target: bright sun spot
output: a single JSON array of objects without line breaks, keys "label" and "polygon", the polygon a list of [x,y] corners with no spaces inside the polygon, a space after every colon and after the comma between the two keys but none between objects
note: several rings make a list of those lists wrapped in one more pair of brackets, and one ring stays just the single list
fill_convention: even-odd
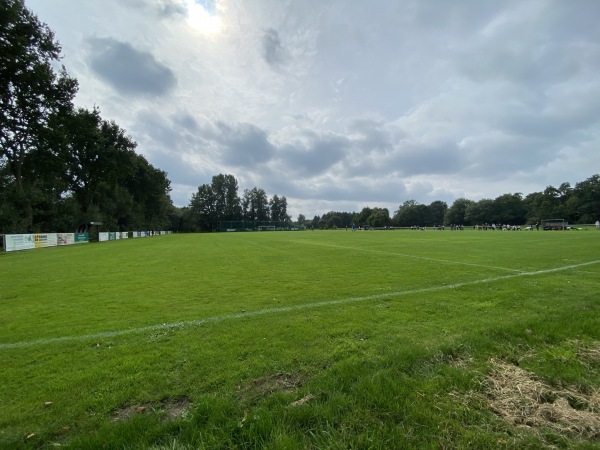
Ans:
[{"label": "bright sun spot", "polygon": [[205,8],[194,0],[186,0],[187,12],[188,12],[187,21],[188,25],[193,29],[198,32],[205,35],[210,36],[217,34],[223,29],[221,18],[206,11]]}]

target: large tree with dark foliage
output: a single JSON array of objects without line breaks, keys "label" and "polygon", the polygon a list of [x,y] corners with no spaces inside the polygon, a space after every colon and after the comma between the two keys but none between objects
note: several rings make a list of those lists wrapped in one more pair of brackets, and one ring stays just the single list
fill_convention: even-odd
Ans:
[{"label": "large tree with dark foliage", "polygon": [[254,221],[266,221],[270,220],[270,213],[268,199],[266,193],[263,189],[256,187],[244,190],[244,194],[242,200],[243,220]]},{"label": "large tree with dark foliage", "polygon": [[271,215],[271,220],[275,222],[288,223],[291,219],[287,212],[287,200],[285,196],[279,196],[275,193],[269,202],[270,213]]},{"label": "large tree with dark foliage", "polygon": [[57,74],[53,67],[60,58],[61,49],[51,30],[26,8],[22,0],[0,0],[0,187],[4,195],[0,196],[0,233],[35,231],[66,231],[85,221],[102,221],[107,229],[115,230],[142,229],[162,229],[170,225],[173,208],[169,197],[170,183],[165,172],[151,166],[144,157],[135,153],[136,143],[115,123],[102,119],[99,110],[74,109],[72,101],[77,90],[77,81],[69,76],[63,67]]},{"label": "large tree with dark foliage", "polygon": [[[49,198],[43,177],[48,172],[39,169],[47,164],[51,168],[53,155],[41,153],[40,139],[46,130],[53,115],[67,113],[72,107],[72,100],[77,90],[77,81],[69,76],[64,68],[57,74],[52,67],[60,58],[61,47],[55,39],[53,32],[25,7],[23,0],[0,0],[0,170],[8,182],[3,207],[3,226],[10,229],[33,230],[36,207],[54,199]],[[28,158],[37,151],[35,158]]]},{"label": "large tree with dark foliage", "polygon": [[192,195],[190,206],[190,211],[192,218],[192,231],[213,231],[219,229],[219,222],[223,220],[242,220],[242,209],[238,192],[238,183],[233,175],[226,175],[220,174],[213,177],[210,185],[206,184],[199,186],[198,191]]}]

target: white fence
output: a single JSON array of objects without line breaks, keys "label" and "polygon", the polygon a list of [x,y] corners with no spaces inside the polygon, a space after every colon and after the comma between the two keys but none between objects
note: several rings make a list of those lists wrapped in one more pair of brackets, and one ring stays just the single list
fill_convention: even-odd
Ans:
[{"label": "white fence", "polygon": [[13,234],[3,235],[2,241],[4,251],[14,251],[41,248],[84,243],[90,242],[88,233],[37,233],[35,234]]},{"label": "white fence", "polygon": [[[2,243],[2,248],[6,252],[41,248],[84,243],[89,243],[89,233],[34,233],[32,234],[12,234],[0,235],[0,243]],[[131,231],[127,232],[99,232],[99,242],[141,237],[146,237],[172,234],[172,231]]]}]

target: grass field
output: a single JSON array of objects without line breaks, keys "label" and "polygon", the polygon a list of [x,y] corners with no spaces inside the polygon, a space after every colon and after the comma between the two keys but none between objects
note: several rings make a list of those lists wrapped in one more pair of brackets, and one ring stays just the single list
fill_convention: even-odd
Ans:
[{"label": "grass field", "polygon": [[438,231],[326,231],[199,234],[177,235],[0,254],[0,448],[139,448],[158,449],[233,448],[332,448],[336,449],[397,448],[600,448],[600,232],[591,230],[562,232]]}]

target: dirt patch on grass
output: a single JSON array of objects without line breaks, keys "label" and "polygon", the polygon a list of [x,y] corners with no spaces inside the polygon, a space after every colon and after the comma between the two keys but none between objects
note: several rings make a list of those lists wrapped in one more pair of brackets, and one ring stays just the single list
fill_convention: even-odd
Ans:
[{"label": "dirt patch on grass", "polygon": [[304,380],[299,374],[277,373],[277,374],[261,377],[253,380],[245,386],[238,386],[239,394],[240,401],[256,401],[279,392],[293,392],[300,388],[304,384]]},{"label": "dirt patch on grass", "polygon": [[165,398],[157,402],[146,402],[132,405],[130,404],[122,405],[113,411],[110,418],[114,422],[126,421],[137,415],[144,414],[149,414],[160,415],[162,421],[166,422],[178,420],[184,418],[187,414],[191,406],[191,401],[186,397],[182,397],[177,399],[169,398]]},{"label": "dirt patch on grass", "polygon": [[589,439],[595,439],[600,438],[600,391],[596,390],[590,394],[583,393],[574,388],[555,389],[535,375],[512,364],[497,360],[491,360],[493,369],[483,382],[484,391],[488,399],[488,407],[511,425],[536,429],[541,428],[549,428],[559,432],[577,435]]}]

